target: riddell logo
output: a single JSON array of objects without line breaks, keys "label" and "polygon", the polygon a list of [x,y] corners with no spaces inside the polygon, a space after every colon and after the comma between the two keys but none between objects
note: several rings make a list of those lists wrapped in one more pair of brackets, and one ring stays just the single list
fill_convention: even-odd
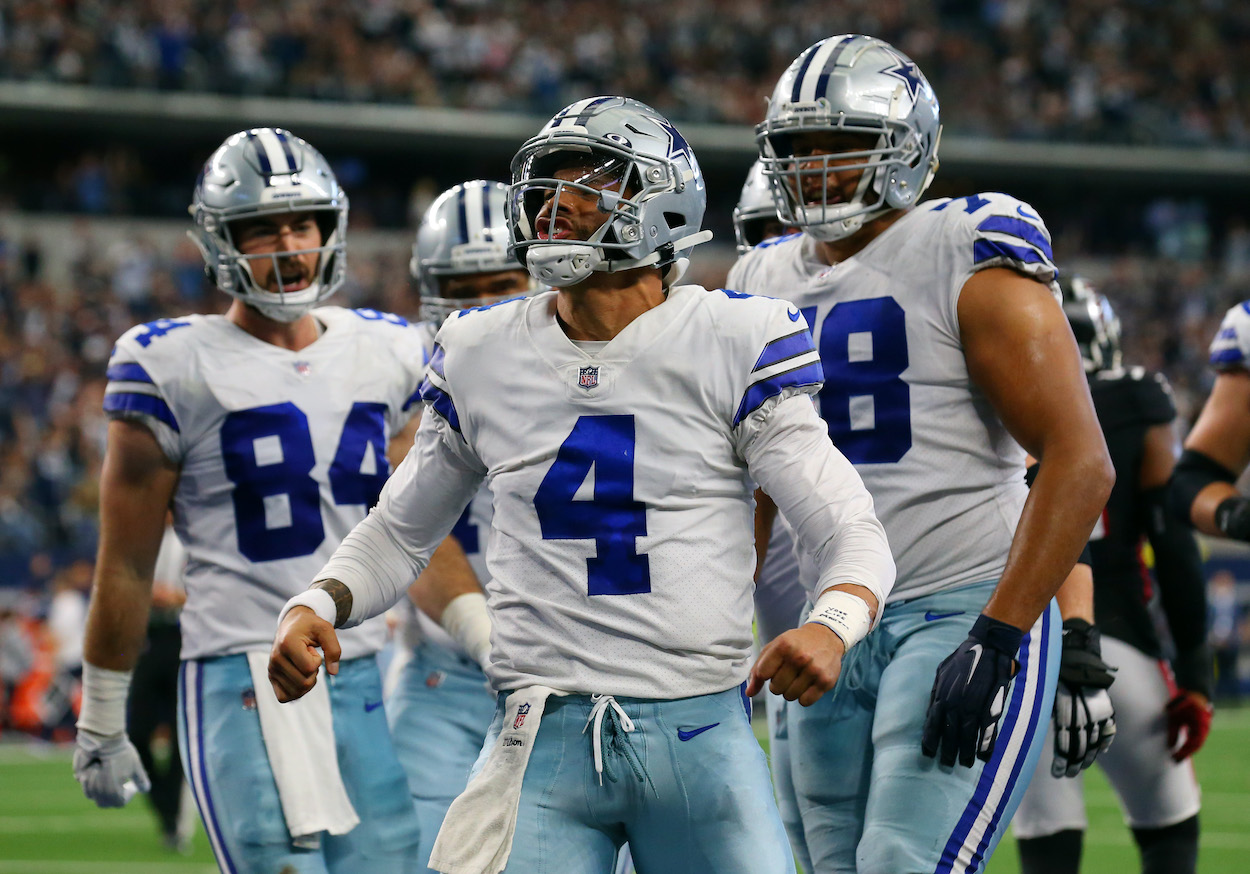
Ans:
[{"label": "riddell logo", "polygon": [[522,727],[530,710],[531,705],[527,703],[519,706],[517,715],[512,726],[513,730],[517,730]]}]

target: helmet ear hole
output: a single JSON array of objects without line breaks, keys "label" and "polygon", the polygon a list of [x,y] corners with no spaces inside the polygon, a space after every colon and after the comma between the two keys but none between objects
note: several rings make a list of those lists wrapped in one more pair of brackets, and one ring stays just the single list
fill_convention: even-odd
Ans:
[{"label": "helmet ear hole", "polygon": [[669,211],[664,211],[663,217],[670,231],[675,230],[685,224],[685,218],[680,214]]}]

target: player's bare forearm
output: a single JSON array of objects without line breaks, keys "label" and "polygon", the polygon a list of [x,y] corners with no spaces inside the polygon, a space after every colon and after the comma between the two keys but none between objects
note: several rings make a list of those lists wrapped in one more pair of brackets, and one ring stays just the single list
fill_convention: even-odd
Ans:
[{"label": "player's bare forearm", "polygon": [[454,536],[448,536],[432,555],[429,563],[409,589],[409,597],[418,608],[436,622],[441,622],[444,610],[451,601],[463,594],[481,593],[482,588],[462,546]]},{"label": "player's bare forearm", "polygon": [[767,556],[768,548],[778,511],[776,505],[769,496],[758,488],[755,492],[756,509],[754,525],[756,556],[756,562],[754,578],[757,582]]},{"label": "player's bare forearm", "polygon": [[1061,586],[1055,597],[1063,619],[1080,618],[1092,624],[1095,622],[1092,568],[1088,564],[1077,563]]},{"label": "player's bare forearm", "polygon": [[323,579],[313,583],[309,588],[321,589],[327,592],[334,601],[336,612],[335,627],[342,627],[347,621],[350,616],[352,607],[352,594],[349,588],[339,580],[333,579]]},{"label": "player's bare forearm", "polygon": [[145,638],[155,562],[164,531],[166,512],[177,484],[178,472],[165,457],[151,432],[141,425],[121,420],[109,424],[107,449],[100,480],[100,540],[84,642],[84,658],[89,664],[113,670],[131,670],[134,665]]},{"label": "player's bare forearm", "polygon": [[965,283],[957,306],[969,375],[986,396],[1010,433],[1039,463],[1038,474],[1022,511],[1002,578],[984,611],[988,616],[1028,630],[1072,570],[1110,494],[1115,474],[1091,400],[1079,352],[1065,316],[1047,286],[1000,267],[978,272]]}]

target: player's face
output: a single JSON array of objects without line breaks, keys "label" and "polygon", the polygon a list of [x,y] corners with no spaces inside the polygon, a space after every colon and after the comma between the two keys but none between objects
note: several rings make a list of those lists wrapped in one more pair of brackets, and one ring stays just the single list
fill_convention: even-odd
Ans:
[{"label": "player's face", "polygon": [[530,286],[530,276],[525,270],[514,269],[496,272],[461,276],[451,276],[443,278],[440,290],[444,298],[455,300],[477,300],[510,298],[526,294]]},{"label": "player's face", "polygon": [[262,255],[277,254],[277,258],[251,258],[248,263],[257,286],[272,292],[293,292],[305,289],[316,279],[320,252],[303,250],[317,249],[323,242],[320,228],[311,212],[305,212],[256,217],[232,223],[231,231],[236,248],[244,255]]},{"label": "player's face", "polygon": [[743,226],[743,231],[746,242],[753,247],[766,240],[772,239],[793,232],[795,229],[787,225],[777,218],[762,218],[744,221]]},{"label": "player's face", "polygon": [[[592,190],[567,186],[560,187],[558,199],[555,190],[549,191],[535,221],[535,230],[539,239],[550,240],[589,240],[608,218],[608,213],[600,207],[599,191],[621,191],[624,184],[625,164],[619,160],[584,160],[572,162],[551,172],[552,177],[564,181],[576,183]],[[623,196],[630,196],[627,189]]]},{"label": "player's face", "polygon": [[[795,135],[790,142],[801,173],[800,191],[794,192],[799,203],[806,205],[835,205],[853,200],[863,169],[865,157],[839,157],[853,153],[860,153],[876,148],[877,139],[876,135],[839,132],[813,132]],[[857,165],[857,169],[840,170],[837,168]]]}]

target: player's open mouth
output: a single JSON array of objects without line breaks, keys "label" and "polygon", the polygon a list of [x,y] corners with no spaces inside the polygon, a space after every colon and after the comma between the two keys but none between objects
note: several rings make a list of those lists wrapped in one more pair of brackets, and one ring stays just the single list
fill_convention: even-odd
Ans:
[{"label": "player's open mouth", "polygon": [[536,222],[537,238],[543,240],[550,240],[569,239],[573,237],[572,223],[566,218],[558,217],[553,221],[547,218],[539,217]]},{"label": "player's open mouth", "polygon": [[309,287],[310,283],[308,279],[301,275],[296,275],[292,276],[282,276],[280,291],[285,292],[294,292],[302,290]]}]

